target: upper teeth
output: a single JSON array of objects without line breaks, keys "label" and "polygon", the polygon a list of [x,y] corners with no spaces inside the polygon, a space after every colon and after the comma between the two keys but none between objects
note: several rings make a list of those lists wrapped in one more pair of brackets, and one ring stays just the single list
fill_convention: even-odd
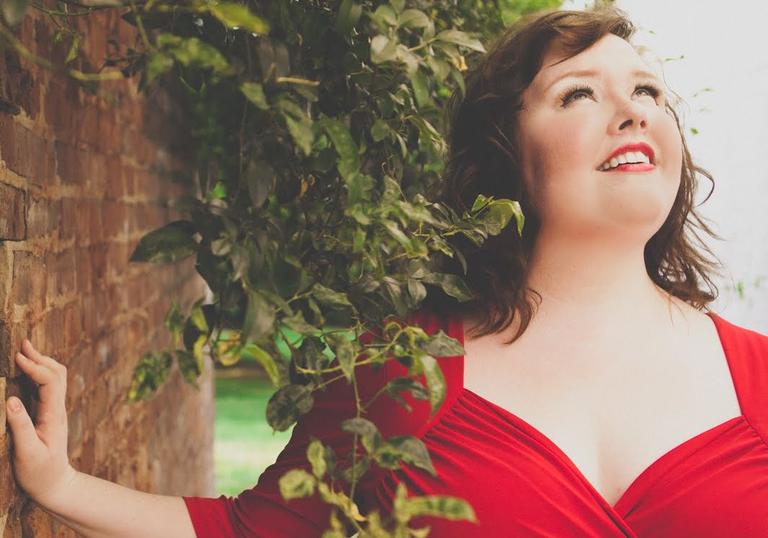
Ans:
[{"label": "upper teeth", "polygon": [[650,158],[642,152],[626,152],[612,158],[601,165],[600,170],[605,170],[616,167],[621,164],[628,163],[646,163],[650,164]]}]

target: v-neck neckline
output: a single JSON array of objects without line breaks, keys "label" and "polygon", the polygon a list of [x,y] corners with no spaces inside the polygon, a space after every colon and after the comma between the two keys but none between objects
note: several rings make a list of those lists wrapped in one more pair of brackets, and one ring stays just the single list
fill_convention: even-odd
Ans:
[{"label": "v-neck neckline", "polygon": [[[509,410],[481,396],[465,386],[463,374],[465,356],[461,356],[462,363],[461,396],[473,398],[519,426],[570,468],[574,474],[604,506],[620,517],[624,517],[624,511],[630,507],[639,487],[650,479],[653,473],[671,467],[674,463],[673,458],[690,447],[692,451],[696,451],[695,445],[708,441],[739,422],[746,422],[740,389],[734,373],[733,357],[729,355],[729,348],[724,338],[721,324],[722,320],[713,311],[705,312],[713,322],[727,365],[733,388],[738,400],[740,414],[707,429],[681,442],[659,456],[640,472],[629,484],[614,504],[611,504],[586,476],[569,456],[550,438],[537,428],[521,417]],[[458,316],[458,333],[462,347],[464,344],[464,320]]]}]

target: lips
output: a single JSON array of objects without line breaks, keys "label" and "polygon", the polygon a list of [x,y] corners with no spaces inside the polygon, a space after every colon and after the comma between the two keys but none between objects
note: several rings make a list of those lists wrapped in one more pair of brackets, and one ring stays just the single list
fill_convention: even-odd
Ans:
[{"label": "lips", "polygon": [[652,164],[656,164],[654,151],[650,145],[644,142],[636,142],[634,143],[625,144],[617,148],[607,157],[600,163],[597,169],[600,170],[602,166],[613,158],[624,153],[632,151],[635,152],[640,152],[646,155]]}]

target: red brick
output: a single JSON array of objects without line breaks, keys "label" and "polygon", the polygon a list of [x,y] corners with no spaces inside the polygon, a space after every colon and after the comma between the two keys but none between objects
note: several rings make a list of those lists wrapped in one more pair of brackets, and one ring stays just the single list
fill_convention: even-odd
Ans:
[{"label": "red brick", "polygon": [[38,116],[40,105],[40,87],[36,84],[30,71],[22,68],[18,54],[10,48],[4,48],[4,67],[3,71],[4,77],[4,88],[6,92],[4,99],[21,107],[31,119]]},{"label": "red brick", "polygon": [[47,284],[45,264],[42,258],[26,251],[15,251],[13,265],[13,290],[12,295],[14,304],[21,305],[27,305],[35,311],[41,311],[45,308]]},{"label": "red brick", "polygon": [[112,200],[120,200],[125,194],[125,181],[123,176],[124,168],[118,156],[111,156],[106,158],[103,174],[105,179],[105,198]]},{"label": "red brick", "polygon": [[126,219],[127,217],[127,207],[126,203],[107,200],[104,200],[101,205],[102,225],[105,239],[113,239],[120,236],[124,236],[128,228]]},{"label": "red brick", "polygon": [[70,348],[70,349],[78,344],[82,339],[82,320],[80,310],[77,303],[70,303],[65,307],[63,315],[64,317],[64,325],[65,347]]},{"label": "red brick", "polygon": [[105,288],[107,283],[107,261],[106,257],[107,249],[107,245],[102,243],[103,244],[91,245],[89,248],[92,276],[93,290],[100,290]]},{"label": "red brick", "polygon": [[72,144],[58,140],[55,142],[56,168],[57,173],[62,183],[75,184],[80,184],[85,183],[87,176],[87,171],[86,166],[89,160],[88,152]]},{"label": "red brick", "polygon": [[0,122],[9,124],[4,129],[13,128],[15,133],[11,136],[6,133],[0,137],[0,145],[2,145],[2,157],[8,168],[17,174],[26,178],[36,185],[50,185],[55,181],[54,170],[53,148],[51,143],[37,134],[18,124],[10,124],[13,122]]},{"label": "red brick", "polygon": [[27,214],[27,234],[30,239],[48,236],[59,227],[61,220],[61,200],[54,201],[44,198],[29,197],[29,208]]},{"label": "red brick", "polygon": [[47,292],[49,297],[62,297],[74,293],[76,284],[75,271],[76,271],[75,262],[74,250],[70,248],[57,253],[52,252],[46,253],[45,263],[48,268],[47,275]]},{"label": "red brick", "polygon": [[26,224],[26,196],[24,191],[4,183],[0,183],[0,240],[22,240],[26,238],[27,227]]},{"label": "red brick", "polygon": [[39,505],[32,503],[28,503],[24,508],[21,515],[22,527],[22,536],[33,536],[36,538],[53,538],[52,520],[49,515]]},{"label": "red brick", "polygon": [[66,77],[52,77],[46,86],[44,100],[44,113],[47,124],[53,129],[55,136],[63,139],[74,140],[76,136],[81,109],[76,82]]}]

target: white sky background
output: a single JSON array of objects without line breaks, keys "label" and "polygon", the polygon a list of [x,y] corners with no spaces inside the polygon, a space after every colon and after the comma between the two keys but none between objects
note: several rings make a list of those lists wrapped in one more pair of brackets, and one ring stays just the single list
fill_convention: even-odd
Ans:
[{"label": "white sky background", "polygon": [[[664,62],[662,67],[666,83],[685,101],[678,108],[694,162],[708,170],[714,176],[715,188],[711,197],[699,210],[723,241],[707,238],[706,242],[724,264],[725,278],[716,280],[721,295],[711,308],[730,322],[768,334],[768,224],[765,219],[768,206],[768,163],[764,162],[768,151],[768,50],[763,37],[768,16],[768,3],[763,0],[745,0],[729,3],[717,0],[617,0],[616,5],[627,13],[638,29],[632,42],[647,46],[657,58],[682,58]],[[580,0],[564,0],[563,9],[582,9],[591,2]],[[701,177],[697,201],[703,200],[711,187],[709,180]],[[690,127],[699,130],[697,135],[690,134]],[[740,282],[743,294],[735,289]]]}]

